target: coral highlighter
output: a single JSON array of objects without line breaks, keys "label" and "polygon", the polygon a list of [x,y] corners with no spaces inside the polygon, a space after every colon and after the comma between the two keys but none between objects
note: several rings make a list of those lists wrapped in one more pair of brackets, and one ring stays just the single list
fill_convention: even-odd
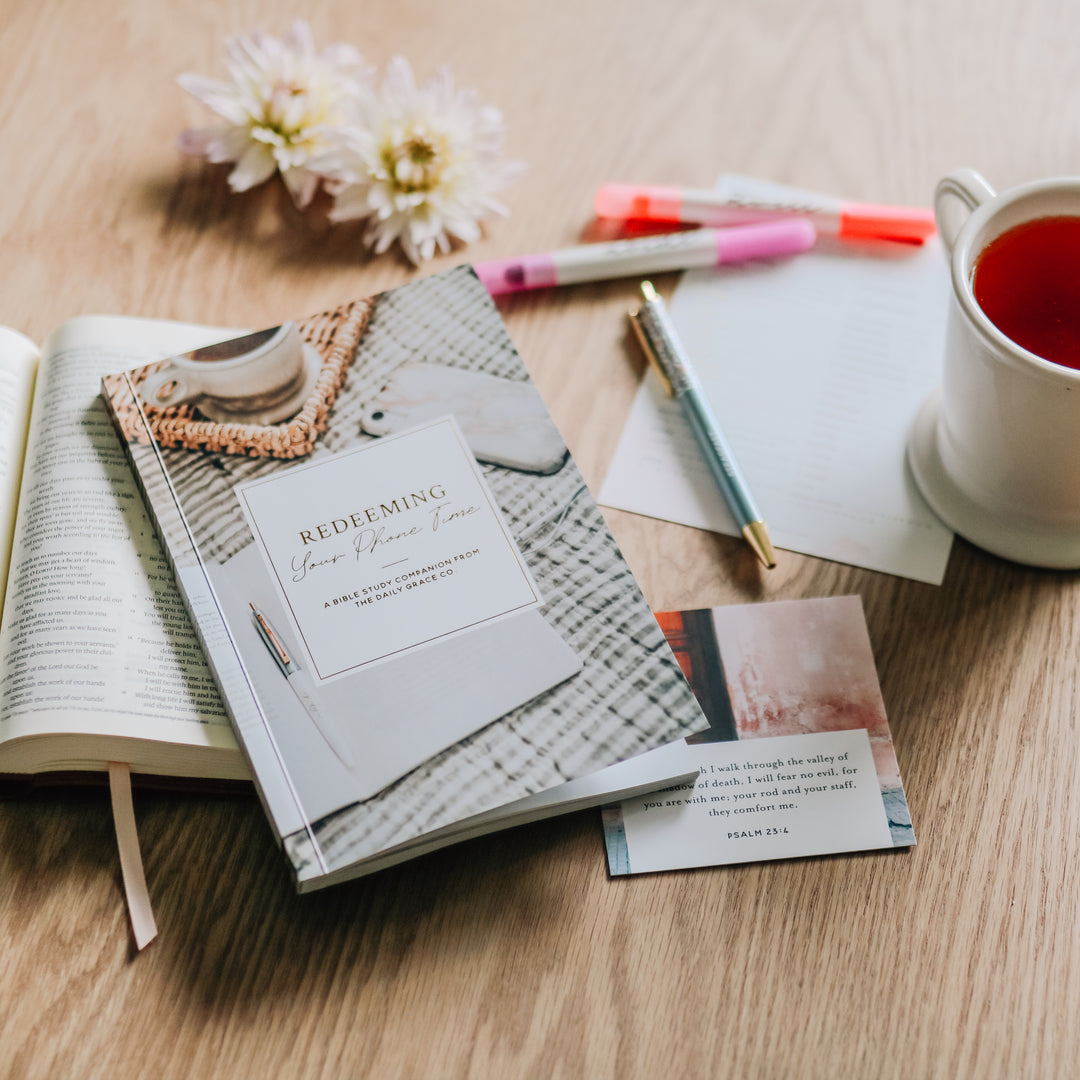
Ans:
[{"label": "coral highlighter", "polygon": [[610,183],[597,189],[594,204],[595,212],[599,217],[678,223],[694,223],[712,227],[724,227],[799,217],[809,219],[820,234],[847,239],[881,239],[921,244],[936,231],[933,211],[929,208],[881,205],[845,201],[827,196],[801,196],[796,199],[761,200],[732,198],[711,190],[659,185],[630,185]]}]

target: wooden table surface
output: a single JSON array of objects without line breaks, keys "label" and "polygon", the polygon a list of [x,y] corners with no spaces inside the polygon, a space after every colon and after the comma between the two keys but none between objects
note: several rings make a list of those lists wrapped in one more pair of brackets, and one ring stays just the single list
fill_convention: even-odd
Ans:
[{"label": "wooden table surface", "polygon": [[[0,1077],[1074,1077],[1080,1057],[1079,577],[1021,568],[957,542],[941,588],[786,553],[767,576],[735,540],[611,511],[610,524],[655,609],[856,593],[862,596],[919,844],[913,849],[609,880],[596,810],[482,839],[313,896],[298,898],[254,797],[137,793],[136,811],[161,938],[142,955],[132,955],[105,792],[52,792],[0,804]],[[611,178],[707,186],[726,169],[872,201],[929,203],[936,178],[962,163],[977,167],[998,187],[1080,170],[1080,17],[1068,2],[769,0],[517,0],[315,0],[304,8],[239,0],[0,0],[0,320],[40,340],[65,317],[95,311],[250,326],[315,311],[463,261],[551,249],[590,237],[592,191]],[[297,14],[309,18],[318,42],[350,41],[379,66],[400,51],[425,78],[441,63],[505,114],[508,152],[531,167],[505,195],[512,213],[472,246],[415,271],[399,256],[366,257],[357,226],[328,226],[323,205],[301,217],[276,184],[239,196],[227,194],[224,171],[179,158],[174,136],[207,115],[175,85],[180,71],[219,72],[223,36],[260,26],[279,34]],[[513,336],[594,491],[604,476],[642,369],[624,320],[632,283],[611,281],[501,301]]]}]

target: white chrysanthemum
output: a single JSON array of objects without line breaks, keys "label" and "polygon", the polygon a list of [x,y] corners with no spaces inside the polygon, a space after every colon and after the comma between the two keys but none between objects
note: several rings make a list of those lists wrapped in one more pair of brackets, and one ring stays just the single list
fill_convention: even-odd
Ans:
[{"label": "white chrysanthemum", "polygon": [[233,191],[246,191],[279,171],[297,206],[307,205],[317,188],[321,176],[309,167],[312,160],[331,147],[330,133],[352,114],[352,102],[370,87],[371,72],[355,49],[347,45],[332,45],[316,51],[308,24],[298,19],[281,40],[260,32],[226,39],[227,64],[230,80],[216,79],[190,73],[179,76],[180,85],[219,115],[224,122],[211,127],[184,131],[177,142],[182,151],[203,156],[215,163],[236,162],[228,181]]},{"label": "white chrysanthemum", "polygon": [[508,212],[493,194],[520,173],[521,164],[505,160],[502,154],[503,126],[499,111],[480,102],[475,92],[455,89],[450,71],[443,69],[429,82],[418,88],[408,62],[397,56],[389,64],[380,92],[360,101],[358,123],[337,131],[337,149],[319,162],[319,168],[332,180],[327,186],[335,195],[333,220],[370,219],[364,241],[381,254],[397,240],[414,264],[450,247],[451,237],[466,242],[479,238],[481,220]]}]

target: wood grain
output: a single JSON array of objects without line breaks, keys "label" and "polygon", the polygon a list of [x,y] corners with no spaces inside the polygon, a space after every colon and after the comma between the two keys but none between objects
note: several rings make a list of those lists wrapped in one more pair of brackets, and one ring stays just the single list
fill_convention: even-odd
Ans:
[{"label": "wood grain", "polygon": [[[161,938],[144,955],[132,956],[105,792],[49,791],[0,804],[0,1068],[4,1078],[254,1076],[323,1077],[1067,1077],[1080,1057],[1080,884],[1077,575],[1012,567],[959,541],[940,589],[785,553],[769,576],[733,540],[611,511],[608,520],[656,608],[856,593],[864,602],[919,844],[912,850],[608,880],[597,813],[586,813],[484,839],[300,900],[252,797],[136,793],[136,809]],[[365,256],[358,226],[329,227],[323,203],[301,217],[277,186],[230,196],[221,170],[178,158],[176,132],[206,118],[173,82],[181,70],[217,71],[223,35],[261,25],[276,33],[304,13],[320,42],[351,40],[376,64],[401,51],[424,78],[441,62],[505,113],[509,152],[531,168],[507,195],[512,213],[475,245],[422,269],[569,244],[590,234],[592,190],[605,179],[707,184],[726,169],[877,201],[928,202],[937,177],[961,163],[977,166],[998,186],[1080,169],[1080,23],[1068,3],[952,0],[884,4],[854,0],[681,0],[665,8],[639,0],[372,0],[366,4],[166,0],[0,0],[0,319],[40,340],[62,319],[90,310],[252,326],[321,309],[416,276],[401,258]],[[603,477],[642,369],[625,336],[630,286],[613,281],[503,300],[507,323],[594,491]]]}]

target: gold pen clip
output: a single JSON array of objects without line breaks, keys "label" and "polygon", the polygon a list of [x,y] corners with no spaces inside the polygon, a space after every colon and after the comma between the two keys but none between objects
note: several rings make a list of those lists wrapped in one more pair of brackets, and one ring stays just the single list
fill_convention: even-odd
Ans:
[{"label": "gold pen clip", "polygon": [[659,361],[646,331],[641,322],[640,309],[633,309],[628,313],[631,325],[649,364],[661,381],[667,397],[674,397],[674,390],[671,382]]}]

